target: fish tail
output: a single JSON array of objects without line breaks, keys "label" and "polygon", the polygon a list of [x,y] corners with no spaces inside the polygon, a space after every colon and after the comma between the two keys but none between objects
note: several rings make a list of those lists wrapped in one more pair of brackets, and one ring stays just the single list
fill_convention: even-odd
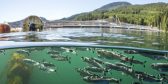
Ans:
[{"label": "fish tail", "polygon": [[143,64],[144,69],[146,66],[145,65],[147,61],[144,61]]},{"label": "fish tail", "polygon": [[55,72],[57,72],[56,68],[54,71]]}]

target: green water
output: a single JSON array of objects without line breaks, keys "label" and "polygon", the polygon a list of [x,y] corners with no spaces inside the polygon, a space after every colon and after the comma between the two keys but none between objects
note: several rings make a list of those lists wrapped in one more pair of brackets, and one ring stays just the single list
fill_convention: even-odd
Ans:
[{"label": "green water", "polygon": [[[66,56],[71,57],[70,61],[72,62],[70,63],[67,61],[58,61],[51,58],[49,54],[46,53],[52,49],[49,47],[45,47],[41,50],[38,50],[30,52],[30,56],[26,56],[26,58],[28,58],[34,60],[38,62],[42,62],[42,60],[46,60],[44,61],[52,63],[56,66],[56,72],[51,72],[49,73],[45,71],[40,70],[38,67],[33,67],[32,72],[31,71],[29,82],[26,84],[109,84],[107,83],[91,83],[84,81],[82,76],[74,69],[77,68],[83,68],[90,65],[87,63],[82,61],[81,57],[90,57],[88,58],[94,57],[98,58],[98,55],[97,50],[99,50],[99,48],[92,48],[89,50],[87,50],[87,48],[74,47],[70,47],[75,50],[76,53],[68,52],[67,52],[64,50],[60,50],[58,46],[58,48],[61,56]],[[121,53],[126,56],[130,58],[133,56],[135,56],[134,60],[135,59],[144,62],[142,61],[147,61],[147,63],[145,63],[145,67],[142,66],[144,65],[136,64],[130,65],[130,63],[124,63],[130,66],[132,66],[133,70],[138,71],[146,72],[155,76],[158,76],[160,72],[156,70],[151,68],[151,64],[154,63],[167,63],[168,61],[168,60],[153,60],[140,54],[127,54],[123,52],[125,50],[119,49],[114,49],[114,52]],[[6,70],[9,65],[10,60],[13,52],[14,53],[19,49],[7,49],[5,52],[5,56],[2,52],[0,55],[0,60],[1,58],[0,65],[0,84],[7,84],[7,78],[8,80],[7,74],[7,70]],[[112,70],[110,70],[107,74],[106,76],[111,77],[118,79],[122,79],[122,81],[118,84],[132,84],[132,82],[138,82],[140,81],[136,78],[134,78],[129,75],[122,73],[122,71]],[[120,62],[120,60],[114,59],[114,60],[99,58],[105,62],[116,63],[116,62]],[[154,82],[150,83],[152,82],[143,81],[143,83],[141,84],[161,84],[161,83]],[[103,76],[103,73],[96,73],[94,74],[98,74]],[[112,49],[102,49],[105,50],[112,51]],[[166,72],[164,73],[168,74],[168,72]],[[162,84],[167,84],[166,82]],[[112,84],[116,84],[114,83],[109,83]],[[23,48],[22,48],[20,49],[25,49]]]}]

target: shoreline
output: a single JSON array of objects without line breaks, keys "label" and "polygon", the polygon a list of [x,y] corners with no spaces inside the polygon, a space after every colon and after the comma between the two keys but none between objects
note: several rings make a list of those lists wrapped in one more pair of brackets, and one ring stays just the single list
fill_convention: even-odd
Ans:
[{"label": "shoreline", "polygon": [[[119,23],[111,22],[104,20],[90,20],[88,21],[61,21],[55,22],[49,21],[45,23],[44,22],[44,26],[43,29],[60,28],[113,28],[118,29],[116,28],[121,29],[136,30],[152,31],[161,32],[166,32],[168,31],[161,30],[157,27],[153,27],[151,24],[151,26],[141,25],[126,23],[123,22]],[[20,26],[21,27],[12,28],[11,26],[11,32],[20,32],[22,31],[22,27]]]},{"label": "shoreline", "polygon": [[[44,28],[43,30],[53,29],[64,28],[104,28],[102,29],[106,28],[113,29],[118,29],[129,30],[133,30],[137,31],[135,30],[140,31],[146,31],[159,32],[167,32],[163,30],[160,30],[156,27],[151,27],[147,26],[145,27],[149,27],[144,29],[138,28],[130,28],[116,27],[71,27],[67,26],[69,27],[64,27],[50,28]],[[10,32],[22,32],[22,28],[11,28]]]}]

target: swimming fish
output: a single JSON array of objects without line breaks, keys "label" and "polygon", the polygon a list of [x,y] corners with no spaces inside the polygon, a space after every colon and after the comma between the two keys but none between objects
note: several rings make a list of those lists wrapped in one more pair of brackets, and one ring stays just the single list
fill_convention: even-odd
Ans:
[{"label": "swimming fish", "polygon": [[35,61],[31,59],[26,59],[28,58],[22,60],[22,61],[27,64],[34,65],[32,66],[37,66],[41,63]]},{"label": "swimming fish", "polygon": [[95,74],[90,72],[85,69],[77,68],[74,69],[79,73],[80,73],[81,76],[92,76],[97,74]]},{"label": "swimming fish", "polygon": [[140,51],[142,52],[139,52],[142,56],[147,57],[153,60],[168,60],[168,57],[163,54],[159,53],[154,53],[144,52]]},{"label": "swimming fish", "polygon": [[90,59],[95,61],[101,64],[104,64],[104,61],[99,59],[95,57],[91,57]]},{"label": "swimming fish", "polygon": [[60,48],[66,51],[64,52],[70,52],[74,54],[76,54],[76,53],[75,49],[63,47]]},{"label": "swimming fish", "polygon": [[60,54],[58,51],[48,51],[47,54],[53,55]]},{"label": "swimming fish", "polygon": [[71,63],[70,59],[72,58],[68,56],[53,55],[50,57],[54,59],[54,60],[61,61],[69,61],[67,62]]},{"label": "swimming fish", "polygon": [[153,63],[151,66],[152,68],[158,70],[158,71],[167,72],[168,70],[168,63]]},{"label": "swimming fish", "polygon": [[33,51],[41,51],[45,49],[45,47],[33,47],[32,48],[28,48],[24,49],[26,50],[30,53]]},{"label": "swimming fish", "polygon": [[135,50],[124,50],[124,53],[131,54],[137,54],[139,53]]},{"label": "swimming fish", "polygon": [[2,52],[5,56],[5,50],[0,50],[0,55]]},{"label": "swimming fish", "polygon": [[87,76],[83,77],[83,80],[89,82],[96,83],[100,83],[106,81],[107,82],[111,82],[119,84],[121,80],[116,79],[111,77],[97,76]]},{"label": "swimming fish", "polygon": [[43,61],[42,64],[46,67],[55,67],[55,65],[54,64],[49,62]]},{"label": "swimming fish", "polygon": [[85,62],[86,62],[91,65],[96,67],[104,69],[104,68],[101,64],[90,58],[86,57],[81,57],[81,59]]},{"label": "swimming fish", "polygon": [[83,69],[93,72],[98,72],[102,73],[108,71],[104,68],[103,70],[103,68],[93,67],[88,66]]},{"label": "swimming fish", "polygon": [[168,74],[162,73],[159,74],[159,75],[162,79],[162,81],[168,83]]},{"label": "swimming fish", "polygon": [[128,66],[124,65],[119,64],[121,65],[118,64],[114,64],[107,62],[105,62],[106,69],[109,71],[109,70],[113,70],[122,71],[124,73],[129,74],[127,75],[132,75],[134,71],[133,69]]},{"label": "swimming fish", "polygon": [[48,73],[54,72],[58,71],[56,69],[49,67],[47,67],[43,64],[41,64],[38,66],[40,70],[45,71]]},{"label": "swimming fish", "polygon": [[154,82],[162,82],[162,79],[159,79],[153,75],[145,73],[146,72],[136,71],[134,73],[135,77],[136,77],[141,81]]},{"label": "swimming fish", "polygon": [[30,56],[30,55],[29,51],[25,50],[21,49],[23,50],[17,50],[16,52],[20,54],[24,54],[28,56]]}]

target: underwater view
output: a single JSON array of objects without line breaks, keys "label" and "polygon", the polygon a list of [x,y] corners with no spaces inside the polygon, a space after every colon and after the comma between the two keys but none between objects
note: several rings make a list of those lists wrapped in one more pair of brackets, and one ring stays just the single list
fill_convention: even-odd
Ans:
[{"label": "underwater view", "polygon": [[168,84],[168,0],[123,0],[125,1],[117,0],[0,0],[1,5],[0,10],[2,10],[0,14],[0,84]]},{"label": "underwater view", "polygon": [[20,48],[0,49],[0,79],[1,84],[80,84],[136,84],[168,84],[168,52],[164,51],[149,50],[141,49],[135,49],[116,47],[90,46],[85,47],[79,46],[51,46],[46,47],[32,47]]}]

